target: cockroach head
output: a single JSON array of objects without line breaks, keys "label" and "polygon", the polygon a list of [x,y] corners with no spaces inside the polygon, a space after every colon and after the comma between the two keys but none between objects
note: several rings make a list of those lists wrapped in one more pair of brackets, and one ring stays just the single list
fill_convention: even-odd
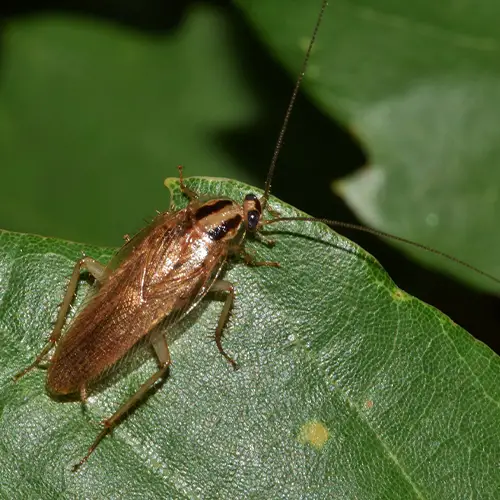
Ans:
[{"label": "cockroach head", "polygon": [[247,231],[251,232],[255,232],[258,228],[260,221],[262,210],[261,204],[258,198],[255,194],[250,193],[245,196],[244,200],[243,205],[245,224]]}]

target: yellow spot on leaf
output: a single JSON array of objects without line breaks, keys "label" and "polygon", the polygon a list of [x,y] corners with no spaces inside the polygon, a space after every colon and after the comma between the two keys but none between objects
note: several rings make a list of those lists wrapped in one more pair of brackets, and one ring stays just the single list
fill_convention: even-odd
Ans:
[{"label": "yellow spot on leaf", "polygon": [[318,421],[312,421],[303,425],[299,433],[298,440],[303,444],[308,444],[318,449],[322,448],[328,439],[329,438],[329,434],[328,430],[324,424]]}]

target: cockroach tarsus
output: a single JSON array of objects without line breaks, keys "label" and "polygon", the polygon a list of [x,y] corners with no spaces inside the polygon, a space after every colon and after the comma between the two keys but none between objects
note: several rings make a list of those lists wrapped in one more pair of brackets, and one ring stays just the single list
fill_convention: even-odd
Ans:
[{"label": "cockroach tarsus", "polygon": [[[265,243],[272,245],[260,232],[263,227],[279,222],[295,221],[323,223],[331,227],[345,227],[400,241],[448,258],[500,283],[498,279],[452,256],[417,243],[369,228],[339,221],[306,217],[281,217],[268,206],[272,178],[287,126],[328,0],[322,0],[321,8],[279,135],[268,173],[263,196],[259,198],[254,194],[247,194],[241,204],[229,198],[201,196],[185,185],[179,166],[180,190],[190,200],[186,208],[159,213],[150,225],[132,238],[125,236],[125,243],[107,267],[85,255],[75,265],[50,338],[33,362],[13,378],[17,380],[42,363],[55,347],[55,352],[49,363],[47,378],[47,390],[55,396],[78,394],[83,403],[87,398],[88,388],[147,334],[158,360],[158,370],[145,381],[134,394],[103,422],[103,427],[83,458],[74,466],[73,471],[85,463],[102,440],[168,371],[171,364],[169,348],[164,334],[154,328],[161,323],[166,330],[189,313],[209,291],[225,293],[226,297],[215,331],[214,339],[220,353],[233,368],[237,368],[236,361],[222,347],[223,330],[235,298],[233,283],[220,278],[224,265],[231,254],[237,254],[247,265],[279,267],[277,262],[258,261],[244,249],[245,235],[250,232]],[[62,336],[67,316],[83,269],[93,276],[100,287],[70,323]],[[268,220],[261,217],[265,209],[272,216]]]}]

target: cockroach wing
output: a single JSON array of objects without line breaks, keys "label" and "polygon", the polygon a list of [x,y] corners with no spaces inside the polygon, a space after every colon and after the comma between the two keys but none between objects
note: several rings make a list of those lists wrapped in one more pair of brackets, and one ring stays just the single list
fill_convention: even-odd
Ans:
[{"label": "cockroach wing", "polygon": [[47,383],[49,390],[56,394],[68,394],[80,391],[126,354],[128,350],[149,332],[162,320],[166,319],[166,325],[171,325],[180,319],[196,305],[207,292],[218,275],[227,256],[227,246],[213,241],[191,221],[190,207],[178,212],[160,214],[147,229],[142,231],[122,248],[126,251],[118,253],[116,262],[124,255],[123,259],[105,281],[83,310],[79,313],[58,345],[48,372]]}]

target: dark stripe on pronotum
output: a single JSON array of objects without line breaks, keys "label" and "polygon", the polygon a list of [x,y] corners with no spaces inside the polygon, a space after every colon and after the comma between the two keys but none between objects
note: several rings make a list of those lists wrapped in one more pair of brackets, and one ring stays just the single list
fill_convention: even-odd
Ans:
[{"label": "dark stripe on pronotum", "polygon": [[228,220],[223,222],[214,228],[209,230],[207,233],[212,240],[217,241],[222,239],[230,231],[237,228],[240,224],[243,218],[239,215],[237,215],[232,218]]},{"label": "dark stripe on pronotum", "polygon": [[232,204],[232,200],[219,200],[211,204],[206,204],[197,210],[195,214],[195,219],[198,221],[212,214],[217,212],[222,209]]},{"label": "dark stripe on pronotum", "polygon": [[261,206],[260,200],[258,198],[255,194],[249,193],[251,194],[247,194],[244,199],[246,201],[253,201],[255,204],[255,209],[259,211],[260,212],[262,211]]}]

